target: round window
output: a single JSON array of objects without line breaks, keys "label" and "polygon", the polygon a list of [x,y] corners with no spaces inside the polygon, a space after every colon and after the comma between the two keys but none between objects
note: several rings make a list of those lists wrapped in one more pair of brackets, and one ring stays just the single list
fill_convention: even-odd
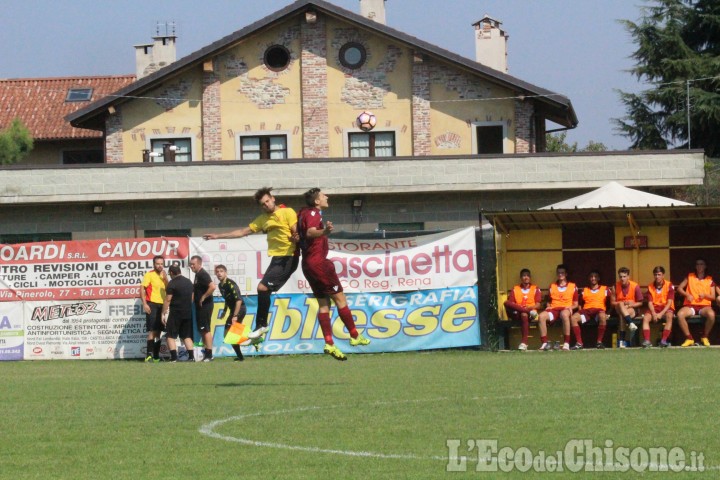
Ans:
[{"label": "round window", "polygon": [[341,47],[339,57],[341,64],[347,68],[356,69],[362,66],[366,59],[366,50],[361,44],[352,42]]},{"label": "round window", "polygon": [[277,71],[285,70],[290,62],[290,53],[287,48],[281,45],[273,45],[267,49],[264,55],[264,63],[270,70]]}]

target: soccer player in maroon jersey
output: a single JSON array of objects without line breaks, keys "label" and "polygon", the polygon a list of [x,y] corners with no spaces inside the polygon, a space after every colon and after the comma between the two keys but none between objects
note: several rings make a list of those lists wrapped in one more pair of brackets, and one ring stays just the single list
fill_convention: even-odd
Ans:
[{"label": "soccer player in maroon jersey", "polygon": [[328,207],[328,197],[318,188],[312,188],[304,194],[307,206],[301,209],[298,216],[298,232],[300,239],[299,243],[302,253],[302,270],[319,304],[318,318],[325,341],[324,352],[341,361],[348,358],[334,345],[330,315],[330,297],[334,301],[341,319],[351,336],[350,345],[355,346],[369,345],[370,341],[358,333],[334,266],[327,256],[329,250],[327,237],[333,230],[332,222],[323,222],[322,215],[322,210]]}]

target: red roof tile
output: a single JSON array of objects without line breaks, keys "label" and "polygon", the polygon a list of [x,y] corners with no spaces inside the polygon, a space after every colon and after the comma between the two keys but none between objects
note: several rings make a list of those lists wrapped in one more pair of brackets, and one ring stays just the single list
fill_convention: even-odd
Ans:
[{"label": "red roof tile", "polygon": [[[4,128],[15,118],[19,118],[30,131],[35,140],[80,139],[101,137],[103,132],[73,127],[63,118],[67,115],[121,89],[135,81],[135,75],[105,76],[15,79],[0,80],[0,129]],[[67,93],[70,88],[93,88],[92,97],[89,101],[66,102]]]}]

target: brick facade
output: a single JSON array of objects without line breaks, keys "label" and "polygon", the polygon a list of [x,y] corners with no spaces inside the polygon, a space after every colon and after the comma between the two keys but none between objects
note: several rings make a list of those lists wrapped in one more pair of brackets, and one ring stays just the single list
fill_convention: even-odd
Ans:
[{"label": "brick facade", "polygon": [[124,163],[123,140],[123,129],[122,125],[123,121],[122,116],[121,107],[115,107],[115,113],[106,117],[106,122],[105,126],[106,130],[105,135],[105,155],[107,163]]},{"label": "brick facade", "polygon": [[203,160],[222,160],[222,155],[221,108],[221,102],[220,79],[219,75],[214,72],[203,72],[202,113],[202,130]]},{"label": "brick facade", "polygon": [[412,126],[413,148],[413,155],[422,156],[430,155],[431,151],[430,99],[430,65],[423,61],[422,57],[415,56],[412,66]]},{"label": "brick facade", "polygon": [[515,105],[515,153],[536,153],[536,148],[533,127],[533,118],[534,110],[532,104],[526,101],[516,100]]},{"label": "brick facade", "polygon": [[325,158],[329,156],[329,122],[327,102],[328,86],[327,71],[326,22],[322,16],[317,16],[312,24],[303,20],[301,28],[301,69],[303,144],[303,158]]}]

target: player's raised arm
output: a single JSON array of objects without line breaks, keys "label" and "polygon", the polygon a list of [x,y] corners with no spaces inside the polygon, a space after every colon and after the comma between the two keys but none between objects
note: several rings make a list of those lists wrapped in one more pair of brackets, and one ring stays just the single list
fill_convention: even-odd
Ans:
[{"label": "player's raised arm", "polygon": [[241,238],[250,234],[253,233],[252,229],[249,227],[245,227],[243,228],[237,229],[230,232],[222,233],[208,233],[203,235],[204,240],[216,239],[220,239]]}]

